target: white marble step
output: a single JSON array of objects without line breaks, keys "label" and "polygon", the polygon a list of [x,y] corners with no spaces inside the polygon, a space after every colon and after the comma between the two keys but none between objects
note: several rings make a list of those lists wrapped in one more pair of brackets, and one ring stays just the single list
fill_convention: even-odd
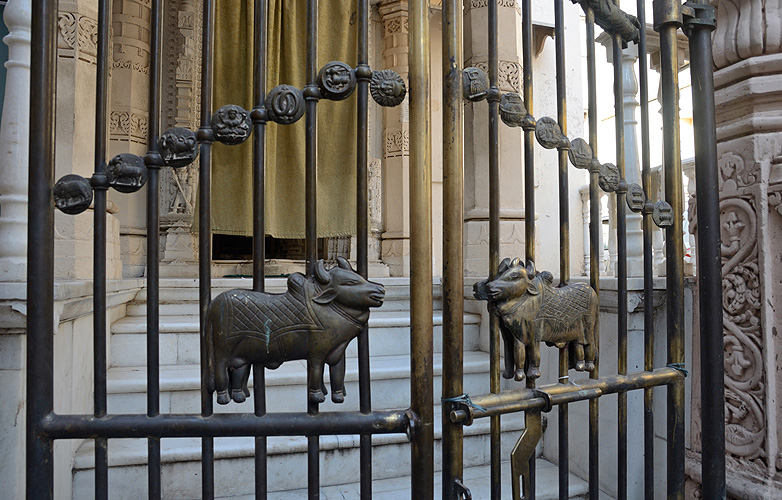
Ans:
[{"label": "white marble step", "polygon": [[[410,358],[406,355],[372,357],[370,361],[373,409],[401,408],[409,406],[410,396]],[[160,376],[160,403],[161,413],[200,413],[200,373],[197,365],[161,367]],[[288,361],[276,370],[266,370],[267,409],[271,412],[289,412],[306,411],[306,363],[302,361]],[[146,413],[146,369],[142,367],[110,368],[107,379],[108,405],[108,414]],[[489,391],[489,357],[487,353],[476,351],[467,351],[464,355],[464,391],[469,394],[481,394]],[[358,411],[358,370],[356,358],[348,358],[346,365],[345,383],[347,395],[343,404],[333,404],[329,397],[321,407],[322,411]],[[252,412],[252,397],[240,405],[232,402],[227,405],[214,405],[216,412],[226,413]],[[439,400],[441,391],[442,356],[438,353],[434,354],[435,400]],[[328,369],[326,379],[328,387]]]},{"label": "white marble step", "polygon": [[[197,315],[160,316],[160,365],[189,365],[199,363],[199,319]],[[375,356],[404,354],[409,353],[409,330],[410,322],[409,311],[386,311],[381,309],[371,312],[369,321],[370,355]],[[138,366],[146,364],[146,316],[128,316],[117,321],[111,325],[110,366],[115,367]],[[481,316],[474,314],[464,314],[464,333],[465,350],[473,350],[478,348]],[[434,324],[434,352],[441,352],[442,323],[443,319],[442,312],[436,311],[433,316]],[[357,354],[357,342],[353,341],[349,344],[346,355],[354,358]]]},{"label": "white marble step", "polygon": [[[200,438],[183,438],[178,439],[163,439],[161,444],[163,499],[172,500],[201,498]],[[147,497],[147,444],[145,440],[122,439],[109,441],[109,488],[112,500],[136,500]],[[253,438],[217,438],[215,442],[215,492],[218,497],[229,498],[253,494],[254,464],[253,460],[254,442]],[[303,437],[269,437],[268,442],[268,487],[270,492],[287,492],[287,496],[280,494],[269,498],[299,499],[297,490],[306,487],[306,458],[307,440]],[[353,483],[359,481],[359,436],[322,436],[320,440],[321,448],[321,485],[325,487]],[[373,481],[394,478],[404,478],[410,472],[410,448],[406,436],[402,435],[378,435],[373,437]],[[464,428],[464,463],[466,467],[486,465],[489,461],[489,419],[479,419],[471,426]],[[73,499],[92,498],[94,481],[94,441],[87,441],[80,448],[75,457],[73,473]],[[523,429],[523,413],[502,417],[502,456],[508,455]],[[435,410],[435,469],[440,471],[441,414],[438,406]],[[394,500],[410,498],[401,493]]]}]

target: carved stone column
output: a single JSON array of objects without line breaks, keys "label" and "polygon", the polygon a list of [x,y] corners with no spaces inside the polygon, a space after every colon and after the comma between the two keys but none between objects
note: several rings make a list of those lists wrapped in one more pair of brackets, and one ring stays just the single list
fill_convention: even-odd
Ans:
[{"label": "carved stone column", "polygon": [[28,185],[29,120],[30,92],[30,66],[31,0],[13,0],[8,3],[4,11],[4,20],[10,32],[3,40],[9,48],[9,59],[6,65],[7,69],[5,95],[0,132],[0,216],[0,281],[26,281]]},{"label": "carved stone column", "polygon": [[[782,298],[782,145],[782,27],[782,5],[772,2],[719,0],[717,28],[714,34],[715,96],[717,111],[718,169],[721,179],[720,198],[722,247],[723,307],[725,359],[727,482],[729,497],[752,500],[778,497],[782,487],[782,416],[778,404],[782,397],[782,338],[779,334],[782,324],[776,309]],[[700,421],[700,401],[693,391],[693,455],[688,465],[691,490],[695,490],[699,481]],[[697,379],[699,372],[696,368],[693,387],[710,382]],[[692,358],[696,363],[700,356],[695,351]]]},{"label": "carved stone column", "polygon": [[[402,276],[409,275],[410,266],[409,229],[409,120],[408,103],[407,98],[400,107],[384,108],[383,113],[383,205],[384,230],[382,236],[381,249],[383,262],[388,265],[391,276]],[[383,27],[383,68],[393,70],[400,74],[404,80],[408,81],[408,0],[385,0],[380,3],[379,10]]]}]

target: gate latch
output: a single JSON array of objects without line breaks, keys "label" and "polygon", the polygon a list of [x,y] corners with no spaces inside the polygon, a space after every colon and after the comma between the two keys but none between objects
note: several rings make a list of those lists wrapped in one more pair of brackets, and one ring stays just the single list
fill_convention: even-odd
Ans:
[{"label": "gate latch", "polygon": [[511,464],[512,496],[512,500],[528,500],[532,498],[532,488],[530,470],[530,460],[534,453],[538,443],[542,436],[542,418],[541,411],[527,411],[525,414],[525,429],[512,451],[510,460]]},{"label": "gate latch", "polygon": [[707,27],[713,30],[716,28],[716,10],[714,6],[702,3],[688,1],[683,4],[682,9],[683,30],[689,38],[692,27],[701,26]]}]

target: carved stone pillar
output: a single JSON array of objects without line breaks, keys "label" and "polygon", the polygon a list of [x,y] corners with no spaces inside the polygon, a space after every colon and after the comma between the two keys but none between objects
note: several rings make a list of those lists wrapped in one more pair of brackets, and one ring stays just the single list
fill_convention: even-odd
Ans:
[{"label": "carved stone pillar", "polygon": [[[719,0],[717,28],[714,34],[715,96],[717,111],[718,168],[721,179],[720,196],[720,215],[722,243],[723,309],[725,357],[727,483],[728,497],[752,500],[778,497],[782,487],[782,416],[778,404],[782,397],[782,338],[779,333],[782,323],[775,309],[782,299],[782,142],[782,15],[782,6],[772,2]],[[694,454],[688,464],[688,473],[694,490],[700,477],[700,403],[696,390],[693,394],[692,446]],[[710,382],[697,379],[699,371],[696,367],[693,387]],[[693,359],[697,364],[700,356],[694,351]]]},{"label": "carved stone pillar", "polygon": [[30,56],[31,0],[12,0],[4,9],[4,20],[10,32],[3,40],[9,48],[9,59],[6,65],[7,69],[5,95],[0,132],[0,214],[0,281],[26,281],[28,185],[29,120],[30,92]]},{"label": "carved stone pillar", "polygon": [[[388,265],[391,276],[400,276],[409,275],[410,236],[409,227],[409,120],[408,103],[407,98],[401,106],[383,109],[383,205],[384,230],[382,236],[381,249],[383,262]],[[380,3],[379,10],[383,27],[383,55],[382,68],[397,71],[407,83],[408,79],[408,0],[387,0]]]}]

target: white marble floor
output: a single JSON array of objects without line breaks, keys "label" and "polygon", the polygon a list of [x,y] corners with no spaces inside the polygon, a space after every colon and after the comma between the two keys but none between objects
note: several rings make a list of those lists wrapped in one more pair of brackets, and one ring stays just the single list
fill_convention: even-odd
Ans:
[{"label": "white marble floor", "polygon": [[[382,480],[373,481],[373,500],[406,500],[411,499],[410,480],[409,476]],[[537,463],[537,477],[536,500],[552,500],[558,498],[557,466],[540,458]],[[465,483],[470,489],[474,500],[486,500],[490,498],[490,466],[486,465],[465,469],[464,473]],[[360,500],[359,487],[358,483],[326,487],[321,489],[320,500]],[[575,500],[585,498],[588,490],[587,483],[571,473],[570,478],[570,498]],[[293,491],[269,493],[268,500],[299,500],[306,499],[307,491],[303,489]],[[435,479],[435,499],[441,499],[440,475],[437,471]],[[502,485],[503,491],[503,498],[511,498],[510,482],[508,481]],[[503,462],[502,476],[508,478],[510,474],[509,462]],[[253,500],[252,496],[245,497],[232,497],[232,500]],[[603,493],[600,498],[610,499]]]}]

